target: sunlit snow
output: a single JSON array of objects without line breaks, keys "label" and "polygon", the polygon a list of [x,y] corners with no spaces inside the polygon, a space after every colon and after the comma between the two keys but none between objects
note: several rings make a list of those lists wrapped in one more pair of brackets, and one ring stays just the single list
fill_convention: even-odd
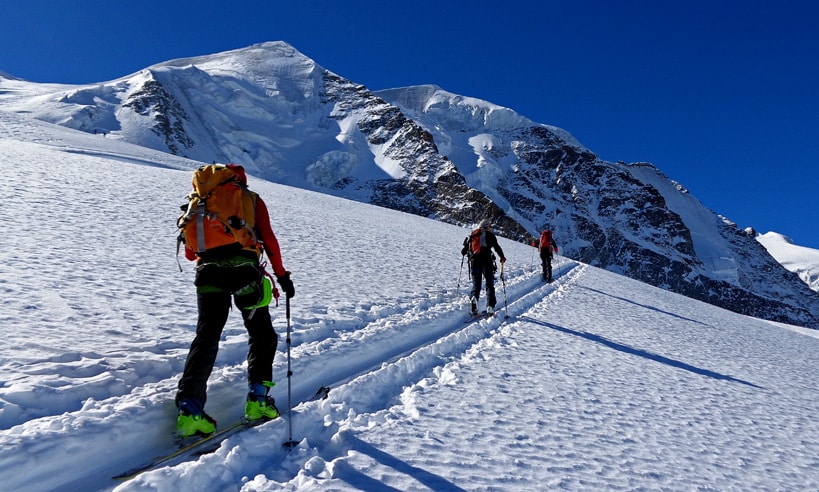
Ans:
[{"label": "sunlit snow", "polygon": [[[190,262],[176,267],[174,222],[190,185],[190,170],[199,163],[0,111],[0,159],[6,172],[0,202],[3,231],[0,252],[0,317],[4,342],[0,347],[0,488],[11,491],[180,490],[226,491],[321,490],[815,490],[819,488],[819,425],[817,418],[819,351],[817,332],[739,315],[558,256],[552,285],[541,282],[533,248],[501,238],[507,259],[504,282],[497,281],[500,315],[467,325],[464,301],[468,280],[459,251],[467,230],[411,215],[250,178],[252,188],[264,196],[297,292],[292,301],[292,414],[227,439],[215,453],[152,470],[124,483],[110,478],[173,449],[174,392],[193,333],[196,313]],[[238,419],[244,407],[246,336],[238,315],[232,312],[209,386],[208,411],[224,425]],[[283,335],[273,369],[278,383],[272,392],[282,410],[287,410],[286,346]],[[282,336],[288,329],[283,307],[273,310],[275,328]],[[327,400],[308,401],[322,384],[332,386]],[[300,443],[289,452],[281,445],[291,437]]]}]

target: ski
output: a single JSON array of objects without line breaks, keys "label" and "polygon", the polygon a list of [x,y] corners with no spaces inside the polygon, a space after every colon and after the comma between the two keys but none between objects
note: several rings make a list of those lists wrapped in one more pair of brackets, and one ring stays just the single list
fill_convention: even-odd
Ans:
[{"label": "ski", "polygon": [[488,313],[485,311],[479,313],[474,315],[470,315],[470,317],[463,322],[465,323],[469,323],[494,316],[495,313]]},{"label": "ski", "polygon": [[[147,471],[157,468],[161,465],[177,460],[180,462],[216,451],[224,440],[242,431],[272,421],[267,419],[248,421],[243,418],[207,436],[191,437],[177,443],[178,448],[167,454],[158,456],[144,464],[113,477],[114,480],[127,481]],[[308,401],[327,399],[331,388],[327,386],[321,386]]]},{"label": "ski", "polygon": [[229,425],[226,427],[207,436],[196,437],[191,441],[189,438],[182,442],[177,449],[172,452],[165,455],[158,456],[146,463],[140,466],[127,471],[111,478],[116,480],[125,481],[132,479],[140,474],[158,467],[179,457],[182,462],[184,458],[204,455],[215,451],[224,440],[246,429],[256,427],[271,420],[261,419],[250,422],[243,419]]},{"label": "ski", "polygon": [[467,324],[484,319],[486,319],[498,316],[499,317],[502,315],[502,319],[508,319],[511,317],[507,314],[503,314],[500,311],[496,311],[493,313],[487,313],[486,310],[475,315],[470,315],[470,317],[465,320],[464,323]]}]

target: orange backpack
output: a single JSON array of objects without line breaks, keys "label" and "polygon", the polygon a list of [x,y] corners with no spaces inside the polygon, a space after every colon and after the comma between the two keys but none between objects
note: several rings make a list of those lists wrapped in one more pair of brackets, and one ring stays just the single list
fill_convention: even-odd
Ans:
[{"label": "orange backpack", "polygon": [[194,191],[188,196],[189,204],[182,207],[184,214],[176,221],[180,231],[179,242],[184,242],[189,249],[198,255],[216,248],[238,244],[244,249],[255,250],[258,255],[261,249],[255,233],[255,207],[257,196],[247,188],[241,176],[229,166],[214,164],[201,167],[194,172],[192,182]]},{"label": "orange backpack", "polygon": [[552,238],[552,231],[544,230],[540,237],[540,248],[549,248],[550,252],[552,249],[552,244],[551,246]]},{"label": "orange backpack", "polygon": [[471,232],[470,239],[470,249],[472,256],[480,253],[481,244],[481,240],[482,230],[479,228]]}]

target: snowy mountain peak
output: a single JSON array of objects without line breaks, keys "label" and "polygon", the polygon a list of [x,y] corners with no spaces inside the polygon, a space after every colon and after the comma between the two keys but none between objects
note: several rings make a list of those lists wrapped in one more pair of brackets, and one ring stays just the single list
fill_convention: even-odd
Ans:
[{"label": "snowy mountain peak", "polygon": [[235,86],[234,90],[248,89],[250,86],[268,91],[267,97],[291,97],[295,95],[310,96],[315,90],[317,83],[320,87],[321,77],[324,69],[290,45],[281,41],[256,44],[248,47],[211,55],[177,59],[157,64],[150,68],[163,69],[188,69],[195,68],[211,76],[235,81],[239,80],[245,82],[247,86]]},{"label": "snowy mountain peak", "polygon": [[[771,231],[764,234],[758,235],[757,239],[762,242],[774,244],[775,242],[784,243],[791,245],[795,245],[794,241],[788,236]],[[809,249],[808,247],[803,249]]]},{"label": "snowy mountain peak", "polygon": [[796,245],[790,237],[774,232],[768,233],[756,236],[756,240],[764,246],[777,261],[790,271],[794,273],[813,290],[819,292],[819,250]]},{"label": "snowy mountain peak", "polygon": [[535,125],[532,121],[521,116],[512,110],[475,98],[462,96],[446,91],[435,85],[419,86],[391,89],[375,92],[380,96],[407,111],[409,115],[424,114],[436,119],[443,127],[450,129],[459,129],[468,131],[480,128],[487,131],[500,130],[506,130]]}]

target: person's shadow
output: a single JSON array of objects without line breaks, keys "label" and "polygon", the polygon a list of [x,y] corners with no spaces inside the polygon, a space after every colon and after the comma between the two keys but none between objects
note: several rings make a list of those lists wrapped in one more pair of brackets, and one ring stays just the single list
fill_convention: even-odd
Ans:
[{"label": "person's shadow", "polygon": [[[444,491],[465,492],[465,490],[445,478],[407,463],[386,452],[380,450],[347,431],[344,436],[344,441],[350,449],[363,454],[369,456],[381,464],[392,468],[413,478],[431,490]],[[334,465],[334,478],[344,481],[361,490],[372,491],[396,491],[401,492],[400,490],[385,484],[367,475],[356,469],[344,460],[339,460]]]},{"label": "person's shadow", "polygon": [[590,333],[582,332],[563,327],[527,316],[519,316],[519,320],[535,324],[592,341],[621,352],[642,357],[697,374],[720,380],[724,380],[762,389],[761,387],[749,382],[727,375],[722,374],[706,369],[701,368],[657,354],[618,343],[601,336]]}]

